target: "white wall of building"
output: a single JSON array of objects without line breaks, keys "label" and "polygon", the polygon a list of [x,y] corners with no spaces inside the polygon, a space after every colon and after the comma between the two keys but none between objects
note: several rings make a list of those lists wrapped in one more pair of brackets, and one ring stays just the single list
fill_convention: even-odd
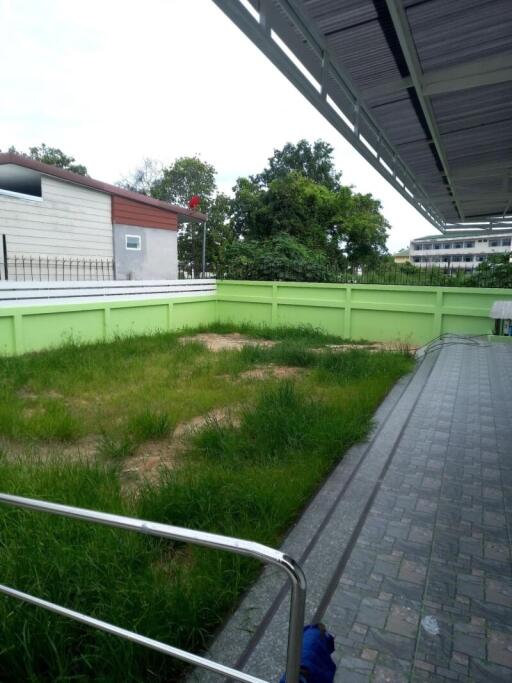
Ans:
[{"label": "white wall of building", "polygon": [[[176,279],[178,275],[177,242],[177,231],[173,230],[114,224],[115,259],[116,275],[117,280],[143,280]],[[140,241],[140,248],[136,250],[126,248],[126,236],[138,237]]]},{"label": "white wall of building", "polygon": [[111,199],[110,195],[54,178],[42,176],[42,198],[17,197],[12,194],[0,193],[0,236],[5,233],[7,241],[8,257],[21,256],[42,256],[82,258],[113,258],[113,250],[111,207]]},{"label": "white wall of building", "polygon": [[510,253],[512,248],[512,232],[503,232],[482,236],[477,235],[469,237],[444,236],[438,239],[432,240],[418,238],[410,242],[410,262],[417,266],[464,267],[468,268],[475,267],[489,256],[493,254]]}]

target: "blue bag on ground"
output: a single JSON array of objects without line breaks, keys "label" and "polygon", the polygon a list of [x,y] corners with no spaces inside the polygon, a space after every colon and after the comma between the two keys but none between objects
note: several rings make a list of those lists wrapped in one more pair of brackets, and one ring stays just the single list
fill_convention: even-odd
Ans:
[{"label": "blue bag on ground", "polygon": [[[301,659],[300,678],[303,683],[333,683],[334,676],[336,671],[336,666],[331,657],[331,654],[334,650],[334,637],[326,631],[325,627],[321,624],[315,625],[308,625],[304,627]],[[280,683],[286,683],[285,674],[281,678]]]}]

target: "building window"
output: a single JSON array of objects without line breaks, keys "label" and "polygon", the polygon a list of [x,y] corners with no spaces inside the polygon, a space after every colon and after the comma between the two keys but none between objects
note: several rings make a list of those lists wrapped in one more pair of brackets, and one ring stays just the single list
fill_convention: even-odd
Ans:
[{"label": "building window", "polygon": [[453,244],[454,248],[458,249],[463,247],[463,243],[460,243],[458,242]]},{"label": "building window", "polygon": [[490,247],[498,247],[499,245],[499,240],[494,240],[490,241]]},{"label": "building window", "polygon": [[420,262],[421,258],[420,260],[420,257],[414,257],[413,261],[416,263]]},{"label": "building window", "polygon": [[440,244],[435,244],[434,249],[438,250],[441,249],[442,245]]},{"label": "building window", "polygon": [[141,250],[141,237],[137,235],[126,235],[125,240],[126,250]]},{"label": "building window", "polygon": [[511,244],[511,239],[503,239],[501,243],[502,246],[510,246]]},{"label": "building window", "polygon": [[42,191],[41,176],[33,173],[23,171],[16,175],[13,175],[8,166],[3,166],[0,170],[0,194],[16,197],[16,198],[42,200]]},{"label": "building window", "polygon": [[452,247],[451,243],[445,243],[444,245],[443,243],[443,248],[448,249],[450,249]]},{"label": "building window", "polygon": [[421,245],[419,244],[414,244],[413,247],[414,245],[414,250],[416,251],[421,250]]},{"label": "building window", "polygon": [[471,262],[473,260],[472,257],[473,256],[464,256],[464,261],[467,262]]},{"label": "building window", "polygon": [[464,244],[465,248],[473,248],[475,246],[474,243],[475,242],[467,242]]},{"label": "building window", "polygon": [[452,262],[460,262],[462,258],[461,256],[457,255],[452,257]]},{"label": "building window", "polygon": [[485,256],[481,255],[480,255],[476,257],[476,259],[478,262],[482,262],[485,261]]}]

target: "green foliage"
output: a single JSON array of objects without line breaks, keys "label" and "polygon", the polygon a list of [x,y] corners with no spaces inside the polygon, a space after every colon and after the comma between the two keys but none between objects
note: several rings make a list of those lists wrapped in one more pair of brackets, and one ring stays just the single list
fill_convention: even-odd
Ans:
[{"label": "green foliage", "polygon": [[312,144],[302,138],[296,143],[286,143],[281,150],[275,149],[272,157],[268,158],[268,166],[259,174],[250,179],[261,185],[268,187],[274,180],[283,178],[293,171],[308,179],[333,191],[337,191],[340,187],[341,172],[336,170],[333,159],[333,149],[330,144],[319,139]]},{"label": "green foliage", "polygon": [[[318,141],[313,148],[304,140],[295,146],[288,144],[281,150],[276,150],[262,174],[249,178],[239,178],[234,189],[235,195],[231,205],[231,223],[234,233],[243,241],[262,242],[261,251],[241,248],[229,251],[223,265],[228,273],[253,269],[256,274],[260,269],[261,252],[268,252],[267,262],[273,258],[272,244],[265,241],[283,234],[288,235],[323,259],[322,268],[306,279],[321,281],[333,275],[326,270],[343,267],[347,262],[355,266],[373,264],[385,251],[388,223],[382,215],[380,202],[371,196],[354,193],[351,188],[341,185],[332,163],[332,149],[325,143]],[[281,279],[279,263],[272,269],[276,279]],[[316,159],[316,153],[320,150],[320,160]],[[310,254],[309,260],[314,260],[314,254]]]},{"label": "green foliage", "polygon": [[[373,412],[396,378],[413,364],[401,354],[340,354],[338,362],[310,349],[338,340],[309,328],[273,330],[254,328],[254,334],[282,341],[274,347],[212,354],[198,344],[179,345],[178,335],[162,335],[87,346],[76,346],[0,361],[0,386],[20,408],[42,391],[59,389],[67,406],[79,401],[82,429],[91,431],[98,425],[87,416],[87,399],[92,396],[98,415],[107,412],[104,459],[85,461],[45,453],[41,459],[5,453],[0,459],[0,487],[5,492],[245,538],[275,546],[344,450],[367,433]],[[261,564],[245,558],[55,516],[0,506],[0,556],[2,583],[185,649],[202,650],[261,569]],[[184,674],[181,662],[1,595],[0,600],[0,680],[4,683],[27,681],[41,683],[167,681],[177,680]],[[213,405],[244,405],[239,421],[210,421],[192,437],[176,468],[162,470],[159,482],[143,484],[137,496],[123,494],[117,459],[126,457],[136,440],[164,436],[168,427],[164,406],[188,410],[187,417],[212,406],[203,400],[213,384],[222,389],[214,395]],[[293,382],[233,382],[220,376],[225,369],[253,367],[262,362],[280,362],[284,360],[311,369]],[[130,441],[116,436],[119,429],[130,436]],[[33,397],[19,391],[30,387]],[[127,412],[133,417],[122,423]]]},{"label": "green foliage", "polygon": [[136,442],[126,434],[119,437],[116,437],[104,431],[101,435],[98,445],[97,452],[100,457],[108,461],[114,461],[126,459],[134,453],[136,446]]},{"label": "green foliage", "polygon": [[243,186],[244,204],[247,199],[247,191],[249,191],[249,206],[245,206],[241,221],[237,216],[236,226],[238,234],[248,239],[265,239],[283,233],[293,236],[306,246],[326,251],[327,239],[326,229],[333,221],[336,209],[335,195],[326,188],[293,171],[285,176],[273,180],[267,189],[260,189],[254,186],[250,187]]},{"label": "green foliage", "polygon": [[222,266],[227,260],[227,251],[236,239],[236,235],[230,222],[231,204],[231,199],[226,195],[222,193],[218,193],[212,201],[208,211],[208,216],[206,242],[206,256],[207,272],[212,273],[217,273]]},{"label": "green foliage", "polygon": [[[225,194],[216,192],[215,169],[211,164],[203,161],[198,156],[177,158],[170,166],[166,167],[160,162],[146,157],[136,169],[119,183],[124,188],[175,204],[186,206],[193,195],[199,195],[201,199],[200,211],[208,214],[206,242],[207,272],[215,272],[218,264],[224,260],[224,251],[235,237],[229,221],[231,201]],[[202,267],[203,224],[191,221],[181,224],[178,240],[178,256],[180,269],[190,273],[200,274]]]},{"label": "green foliage", "polygon": [[384,352],[373,352],[369,354],[366,349],[350,349],[340,352],[327,349],[319,351],[317,346],[314,350],[300,339],[296,340],[290,339],[272,347],[254,346],[246,346],[241,352],[241,359],[248,363],[265,364],[272,363],[288,366],[314,369],[314,376],[316,381],[331,383],[342,385],[355,380],[376,378],[388,375],[393,376],[396,372],[396,379],[409,368],[411,358],[407,347],[394,353]]},{"label": "green foliage", "polygon": [[79,420],[69,410],[63,401],[43,397],[41,400],[23,402],[12,398],[7,391],[0,399],[0,434],[12,439],[21,439],[26,440],[37,439],[45,441],[73,442],[80,436],[82,431]]},{"label": "green foliage", "polygon": [[216,172],[214,167],[196,156],[190,157],[179,157],[168,167],[164,167],[161,177],[154,182],[151,189],[151,195],[155,198],[177,204],[186,205],[189,199],[195,194],[200,195],[202,202],[201,209],[206,209],[214,194],[216,187],[215,176]]},{"label": "green foliage", "polygon": [[495,254],[488,257],[486,261],[482,262],[478,265],[475,273],[468,278],[468,286],[475,286],[512,288],[512,264],[510,261],[511,253],[505,253],[503,254]]},{"label": "green foliage", "polygon": [[28,154],[18,151],[13,145],[9,149],[10,152],[24,155],[46,164],[54,165],[81,175],[87,175],[87,169],[84,165],[75,163],[75,158],[64,153],[61,149],[49,146],[44,143],[40,144],[42,145],[30,147]]},{"label": "green foliage", "polygon": [[[260,174],[237,180],[232,199],[216,191],[215,168],[197,157],[181,157],[167,167],[147,158],[121,185],[165,201],[185,205],[193,194],[198,194],[202,197],[201,211],[208,214],[206,241],[206,270],[210,273],[230,273],[230,277],[264,277],[258,273],[276,273],[271,279],[305,279],[309,281],[322,281],[331,277],[330,268],[342,268],[347,261],[354,266],[370,264],[386,251],[385,247],[388,224],[381,212],[381,203],[370,195],[359,194],[340,183],[341,173],[336,170],[333,160],[333,147],[319,139],[312,144],[304,139],[295,144],[289,142],[280,150],[275,150],[266,167]],[[199,274],[202,268],[203,225],[192,222],[181,225],[178,246],[180,269],[188,273]],[[288,252],[298,249],[298,245],[303,247],[295,273],[288,266]],[[283,234],[291,238],[286,244],[282,240]]]},{"label": "green foliage", "polygon": [[149,440],[155,440],[162,439],[168,436],[171,430],[171,425],[169,415],[163,412],[157,410],[153,411],[147,409],[137,414],[131,421],[129,427],[134,439],[138,442],[143,442]]},{"label": "green foliage", "polygon": [[218,273],[223,277],[229,279],[269,280],[308,281],[329,281],[329,265],[326,257],[319,251],[307,248],[297,239],[287,234],[279,234],[262,241],[254,240],[248,240],[233,242],[225,249],[225,259],[223,267]]}]

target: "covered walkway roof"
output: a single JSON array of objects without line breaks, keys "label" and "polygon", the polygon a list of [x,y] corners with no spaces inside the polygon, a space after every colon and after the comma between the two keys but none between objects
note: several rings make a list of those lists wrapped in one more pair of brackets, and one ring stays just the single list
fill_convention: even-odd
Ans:
[{"label": "covered walkway roof", "polygon": [[337,129],[421,213],[442,232],[471,222],[475,228],[512,227],[512,0],[213,0]]}]

